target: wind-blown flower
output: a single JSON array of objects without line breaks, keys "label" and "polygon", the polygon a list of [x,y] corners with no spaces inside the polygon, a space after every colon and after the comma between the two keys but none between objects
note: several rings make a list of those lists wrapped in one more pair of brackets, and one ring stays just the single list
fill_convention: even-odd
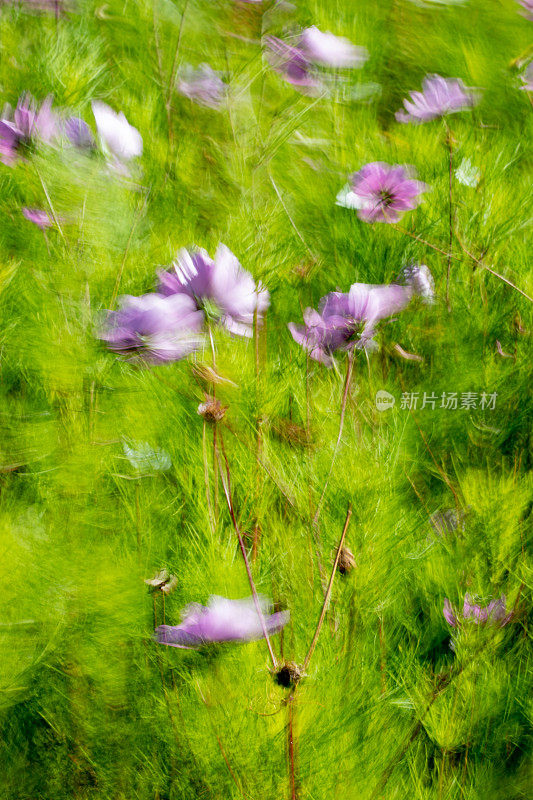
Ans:
[{"label": "wind-blown flower", "polygon": [[312,359],[331,367],[333,363],[333,355],[337,350],[348,351],[354,349],[375,349],[376,345],[373,339],[378,322],[404,309],[415,295],[419,295],[428,302],[432,302],[432,277],[426,265],[413,265],[404,271],[405,284],[398,283],[382,285],[356,283],[352,285],[348,293],[331,292],[320,300],[318,310],[307,308],[304,313],[304,325],[288,324],[289,330],[295,341],[307,350]]},{"label": "wind-blown flower", "polygon": [[337,68],[354,68],[361,67],[368,58],[368,51],[363,47],[356,46],[346,38],[337,36],[329,32],[322,32],[315,25],[302,30],[299,44],[301,49],[310,61],[326,66]]},{"label": "wind-blown flower", "polygon": [[472,89],[466,87],[459,78],[444,78],[436,74],[425,76],[423,83],[423,92],[410,92],[410,98],[403,101],[405,110],[396,111],[396,118],[399,122],[419,124],[452,113],[461,111],[476,104],[479,98],[477,93]]},{"label": "wind-blown flower", "polygon": [[120,163],[141,155],[143,151],[143,141],[140,133],[136,128],[130,125],[123,112],[116,112],[106,104],[100,101],[93,101],[91,105],[95,119],[98,134],[103,145]]},{"label": "wind-blown flower", "polygon": [[59,128],[57,115],[52,110],[52,97],[47,98],[38,109],[34,99],[30,94],[26,94],[19,98],[16,108],[12,115],[9,106],[5,106],[0,123],[0,159],[4,164],[11,165],[16,161],[19,147],[42,142],[50,145],[58,135]]},{"label": "wind-blown flower", "polygon": [[95,145],[94,137],[90,128],[85,121],[78,117],[72,116],[65,120],[63,127],[64,133],[71,144],[81,149],[92,149]]},{"label": "wind-blown flower", "polygon": [[533,60],[527,66],[521,76],[521,79],[524,84],[520,89],[529,92],[533,92]]},{"label": "wind-blown flower", "polygon": [[[181,623],[176,626],[160,625],[155,632],[156,639],[159,643],[181,648],[196,648],[210,643],[233,642],[245,642],[262,638],[264,634],[260,619],[253,598],[233,600],[218,596],[210,596],[207,607],[194,603],[190,604],[183,609]],[[281,630],[288,623],[290,615],[288,611],[282,611],[271,614],[271,603],[267,598],[259,596],[259,602],[267,634],[271,635]]]},{"label": "wind-blown flower", "polygon": [[429,189],[426,184],[413,178],[414,172],[413,168],[397,165],[392,165],[382,162],[371,162],[350,177],[349,192],[342,191],[337,196],[337,204],[352,208],[357,208],[359,218],[367,222],[377,222],[396,223],[405,212],[416,208],[420,201],[420,195]]},{"label": "wind-blown flower", "polygon": [[205,250],[190,251],[182,248],[173,264],[173,271],[160,271],[158,291],[163,295],[185,295],[193,299],[203,318],[213,319],[232,333],[245,336],[252,336],[254,316],[259,320],[269,304],[269,293],[260,283],[257,287],[252,276],[244,270],[235,256],[225,245],[219,244],[213,261]]},{"label": "wind-blown flower", "polygon": [[223,101],[228,86],[222,80],[216,72],[207,64],[203,63],[197,69],[193,69],[189,64],[184,68],[177,85],[177,91],[197,104],[214,109],[219,109]]},{"label": "wind-blown flower", "polygon": [[23,208],[22,212],[25,218],[33,223],[43,230],[51,227],[54,225],[54,221],[46,211],[38,209]]},{"label": "wind-blown flower", "polygon": [[273,69],[296,88],[307,90],[316,90],[321,84],[312,71],[312,65],[311,61],[302,47],[290,45],[275,36],[267,36],[265,40],[267,58]]},{"label": "wind-blown flower", "polygon": [[[472,621],[476,624],[493,623],[503,627],[512,619],[513,614],[506,612],[505,596],[503,595],[499,598],[490,602],[487,606],[483,606],[472,603],[470,595],[465,593],[462,615],[463,620],[467,620]],[[448,598],[444,599],[443,614],[447,622],[453,627],[459,627],[460,621]]]},{"label": "wind-blown flower", "polygon": [[524,16],[529,20],[533,21],[533,0],[518,0],[519,4],[524,8],[525,12]]},{"label": "wind-blown flower", "polygon": [[197,309],[191,298],[184,295],[174,295],[167,297],[154,293],[150,293],[139,297],[123,296],[120,310],[108,312],[104,329],[100,334],[100,338],[105,341],[110,349],[126,356],[131,360],[144,360],[151,363],[158,364],[182,359],[203,345],[204,338],[201,333],[203,316]]}]

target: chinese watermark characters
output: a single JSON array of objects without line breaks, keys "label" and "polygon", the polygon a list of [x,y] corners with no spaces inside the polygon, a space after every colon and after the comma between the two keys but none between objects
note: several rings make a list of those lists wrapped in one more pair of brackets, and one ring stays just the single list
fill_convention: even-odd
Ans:
[{"label": "chinese watermark characters", "polygon": [[[448,410],[465,410],[469,411],[478,410],[495,410],[498,396],[497,392],[490,393],[485,391],[479,392],[436,392],[416,391],[414,392],[403,392],[400,401],[400,410],[435,410],[439,409]],[[384,390],[379,390],[375,397],[375,403],[379,412],[386,411],[395,405],[396,399],[393,395]]]}]

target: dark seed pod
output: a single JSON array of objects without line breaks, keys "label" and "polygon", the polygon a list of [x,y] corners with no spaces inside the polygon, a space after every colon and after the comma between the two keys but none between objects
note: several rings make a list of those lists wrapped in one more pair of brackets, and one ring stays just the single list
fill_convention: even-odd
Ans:
[{"label": "dark seed pod", "polygon": [[222,406],[218,400],[209,395],[206,395],[206,401],[198,406],[198,414],[204,418],[207,421],[212,423],[221,421],[224,417],[228,406]]},{"label": "dark seed pod", "polygon": [[337,568],[339,572],[343,575],[347,574],[353,570],[356,566],[355,558],[349,548],[345,547],[342,547],[340,553]]},{"label": "dark seed pod", "polygon": [[275,680],[278,685],[284,688],[288,688],[296,686],[300,682],[303,677],[303,673],[300,667],[294,662],[285,662],[275,674]]}]

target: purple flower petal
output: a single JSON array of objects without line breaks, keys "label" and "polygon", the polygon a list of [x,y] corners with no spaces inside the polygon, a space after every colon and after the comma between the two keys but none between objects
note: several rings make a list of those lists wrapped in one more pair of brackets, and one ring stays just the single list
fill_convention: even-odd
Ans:
[{"label": "purple flower petal", "polygon": [[24,217],[39,227],[43,230],[54,225],[54,221],[45,210],[24,208],[22,210]]},{"label": "purple flower petal", "polygon": [[[177,647],[199,647],[210,643],[233,642],[246,642],[263,637],[263,629],[253,598],[238,600],[232,600],[217,596],[210,596],[207,607],[193,602],[183,610],[181,623],[176,626],[159,626],[156,630],[156,638],[159,643]],[[289,619],[289,611],[284,611],[270,614],[271,604],[267,598],[260,597],[259,601],[267,634],[271,635],[282,629]]]},{"label": "purple flower petal", "polygon": [[397,222],[405,211],[414,209],[420,201],[418,196],[429,189],[425,184],[412,178],[413,169],[398,165],[392,166],[383,162],[373,162],[364,166],[357,172],[351,176],[351,191],[358,201],[355,205],[359,205],[358,217],[367,222],[380,222],[393,223]]},{"label": "purple flower petal", "polygon": [[474,105],[478,100],[478,94],[472,89],[467,88],[460,79],[456,78],[447,79],[435,74],[426,76],[423,81],[423,92],[410,92],[410,100],[404,100],[405,111],[401,110],[396,113],[396,118],[399,122],[419,124],[452,113],[456,113]]}]

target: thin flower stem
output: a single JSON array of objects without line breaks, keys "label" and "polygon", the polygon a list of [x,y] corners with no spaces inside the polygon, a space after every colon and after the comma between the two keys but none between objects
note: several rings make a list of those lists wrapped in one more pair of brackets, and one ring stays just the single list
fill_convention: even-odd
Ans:
[{"label": "thin flower stem", "polygon": [[279,201],[290,223],[297,235],[300,240],[308,252],[315,261],[316,257],[311,248],[307,244],[295,223],[292,218],[287,208],[280,192],[269,170],[269,177],[272,185],[274,189]]},{"label": "thin flower stem", "polygon": [[291,800],[298,800],[296,769],[296,758],[295,754],[296,744],[294,732],[296,707],[296,691],[290,693],[287,699],[288,716],[287,725],[287,732],[288,752],[289,760],[290,794]]},{"label": "thin flower stem", "polygon": [[341,405],[339,429],[331,463],[313,519],[313,529],[316,529],[326,493],[331,476],[342,437],[348,394],[353,368],[354,356],[352,351],[348,356],[348,360],[345,380],[343,390]]},{"label": "thin flower stem", "polygon": [[[533,302],[533,298],[509,280],[468,251],[461,241],[456,231],[455,235],[463,252],[475,262],[480,267],[501,280],[519,293],[531,302]],[[392,225],[391,227],[409,237],[418,241],[439,253],[453,260],[461,261],[462,258],[439,247],[417,235],[397,225]]]},{"label": "thin flower stem", "polygon": [[[258,508],[263,489],[262,480],[262,475],[260,469],[260,460],[263,447],[262,422],[260,410],[261,402],[261,370],[260,347],[259,331],[257,307],[254,312],[254,343],[255,365],[256,397],[256,423],[257,427],[256,438],[255,481],[255,507]],[[256,511],[253,535],[252,560],[254,563],[257,557],[260,535],[260,521]]]},{"label": "thin flower stem", "polygon": [[220,447],[225,462],[226,470],[226,478],[219,459],[218,465],[224,493],[234,529],[238,539],[246,570],[255,605],[259,618],[263,634],[274,669],[277,669],[277,661],[269,638],[255,585],[243,540],[235,514],[231,494],[231,484],[229,464],[221,433],[219,431]]},{"label": "thin flower stem", "polygon": [[209,703],[202,693],[199,682],[197,680],[196,683],[200,697],[206,708],[209,721],[214,735],[217,741],[218,746],[229,773],[239,792],[244,798],[251,800],[250,796],[244,790],[233,769],[232,768],[220,738],[219,737],[211,716]]},{"label": "thin flower stem", "polygon": [[457,235],[456,236],[460,245],[465,254],[475,262],[480,267],[499,279],[518,292],[528,300],[533,303],[533,298],[528,295],[528,294],[502,275],[487,265],[479,258],[478,258],[468,251]]},{"label": "thin flower stem", "polygon": [[302,671],[305,672],[308,666],[316,646],[328,607],[338,563],[352,514],[351,506],[349,506],[340,540],[338,545],[334,562],[329,582],[322,607],[321,613],[318,622],[313,639],[306,656],[303,664]]},{"label": "thin flower stem", "polygon": [[36,172],[38,176],[51,211],[54,222],[62,238],[66,242],[65,237],[57,216],[49,194],[40,172],[36,168]]},{"label": "thin flower stem", "polygon": [[184,22],[189,0],[185,0],[181,17],[177,44],[170,72],[169,81],[166,93],[166,105],[169,110],[173,90],[176,78],[178,56],[180,49]]},{"label": "thin flower stem", "polygon": [[211,500],[209,488],[209,473],[207,455],[207,423],[204,418],[203,427],[203,439],[202,437],[203,453],[204,480],[208,512],[212,530],[214,534],[216,527],[216,522]]},{"label": "thin flower stem", "polygon": [[116,301],[125,265],[131,244],[133,235],[141,216],[147,204],[151,189],[146,192],[143,202],[140,205],[133,221],[128,238],[123,256],[114,287],[110,302],[110,308],[112,309]]},{"label": "thin flower stem", "polygon": [[392,227],[399,232],[421,243],[445,256],[455,260],[462,260],[460,257],[450,253],[449,251],[444,250],[436,245],[413,233],[401,227],[396,224],[392,224],[391,227]]},{"label": "thin flower stem", "polygon": [[447,261],[446,294],[446,303],[449,311],[451,311],[451,306],[449,298],[450,279],[451,271],[451,258],[453,239],[453,199],[452,195],[453,187],[453,142],[451,131],[447,128],[446,143],[448,151],[449,192],[449,243]]}]

